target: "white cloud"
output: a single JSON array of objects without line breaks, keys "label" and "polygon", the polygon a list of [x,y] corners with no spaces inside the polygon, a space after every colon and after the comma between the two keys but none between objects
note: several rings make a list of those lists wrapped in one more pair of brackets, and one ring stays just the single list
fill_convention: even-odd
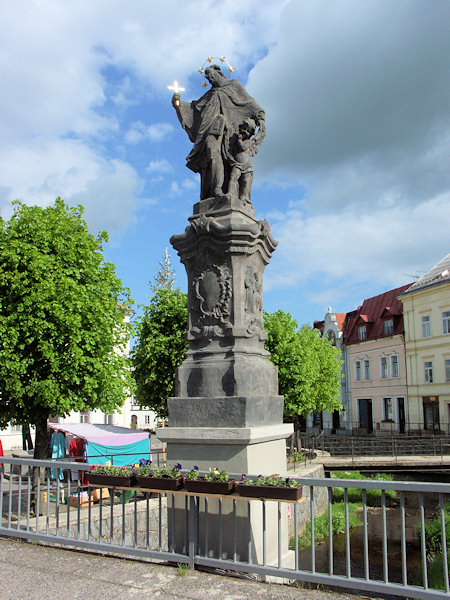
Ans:
[{"label": "white cloud", "polygon": [[159,142],[166,138],[174,129],[173,125],[169,123],[162,122],[160,123],[152,124],[148,129],[148,135],[151,141]]},{"label": "white cloud", "polygon": [[320,287],[334,287],[336,296],[352,282],[397,286],[412,280],[405,275],[429,268],[448,252],[448,224],[450,220],[450,194],[445,194],[415,206],[400,204],[387,208],[381,205],[373,205],[371,209],[348,207],[338,214],[331,213],[308,216],[297,209],[289,211],[284,220],[274,225],[272,232],[279,242],[265,285],[268,290],[277,286],[292,287],[306,284],[316,278],[322,282]]},{"label": "white cloud", "polygon": [[173,172],[173,168],[169,161],[165,159],[155,160],[150,162],[146,170],[151,173],[160,173],[158,174]]}]

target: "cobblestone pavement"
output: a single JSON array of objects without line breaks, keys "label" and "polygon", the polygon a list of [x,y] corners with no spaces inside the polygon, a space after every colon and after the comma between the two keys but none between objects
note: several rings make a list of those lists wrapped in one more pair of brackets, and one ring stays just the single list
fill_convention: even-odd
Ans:
[{"label": "cobblestone pavement", "polygon": [[266,584],[246,579],[197,571],[188,571],[185,575],[176,567],[106,556],[95,555],[69,550],[48,547],[0,537],[0,600],[122,600],[135,598],[141,600],[151,599],[166,600],[311,600],[355,600],[356,596],[318,590],[308,590],[288,585]]}]

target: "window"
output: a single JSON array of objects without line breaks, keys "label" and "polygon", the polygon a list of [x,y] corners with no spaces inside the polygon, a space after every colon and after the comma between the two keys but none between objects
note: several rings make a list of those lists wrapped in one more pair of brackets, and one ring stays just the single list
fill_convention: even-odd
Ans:
[{"label": "window", "polygon": [[387,398],[383,398],[383,419],[386,421],[392,421],[393,419],[393,407],[392,398],[390,397],[385,397]]},{"label": "window", "polygon": [[442,312],[443,332],[445,334],[450,334],[450,310],[448,311],[444,311]]},{"label": "window", "polygon": [[355,380],[357,381],[361,381],[362,377],[361,376],[361,362],[360,360],[356,360],[355,363]]},{"label": "window", "polygon": [[368,359],[364,359],[363,364],[364,362],[364,378],[365,380],[369,380],[371,379],[370,366],[370,360]]},{"label": "window", "polygon": [[432,362],[430,361],[426,361],[424,362],[425,382],[428,383],[432,383],[433,381],[433,371]]},{"label": "window", "polygon": [[425,338],[431,337],[431,323],[429,314],[424,316],[422,316],[422,337]]},{"label": "window", "polygon": [[150,415],[145,415],[144,417],[144,421],[145,425],[149,425],[150,423]]},{"label": "window", "polygon": [[446,382],[450,382],[450,359],[446,359],[445,362],[445,374]]},{"label": "window", "polygon": [[90,421],[90,413],[87,411],[83,412],[80,412],[80,423],[89,423]]},{"label": "window", "polygon": [[383,378],[387,378],[388,376],[388,369],[387,358],[385,357],[381,357],[380,360],[380,377]]},{"label": "window", "polygon": [[391,377],[399,377],[399,373],[398,356],[395,354],[390,357]]},{"label": "window", "polygon": [[367,330],[365,325],[358,327],[358,340],[365,340],[367,336]]},{"label": "window", "polygon": [[389,334],[393,334],[394,330],[394,328],[393,319],[388,319],[384,321],[384,334],[389,335]]}]

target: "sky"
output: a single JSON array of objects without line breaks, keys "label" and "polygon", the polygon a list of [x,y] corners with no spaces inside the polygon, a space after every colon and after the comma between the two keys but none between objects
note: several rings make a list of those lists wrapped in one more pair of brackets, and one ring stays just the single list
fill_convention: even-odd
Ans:
[{"label": "sky", "polygon": [[0,212],[8,220],[16,197],[26,204],[51,205],[58,195],[71,205],[82,204],[91,233],[106,229],[110,238],[103,251],[134,299],[137,315],[149,300],[150,286],[167,246],[176,274],[176,285],[186,292],[186,274],[168,239],[174,234],[183,232],[199,195],[199,178],[184,165],[191,146],[175,115],[168,86],[176,79],[185,89],[182,100],[198,99],[205,91],[199,71],[208,57],[225,57],[235,70],[233,74],[266,111],[267,135],[254,160],[253,202],[258,219],[267,218],[278,246],[264,275],[264,309],[270,312],[280,309],[291,313],[300,325],[323,319],[329,305],[336,313],[352,311],[367,298],[415,280],[450,251],[450,121],[449,114],[450,78],[449,0],[163,0],[79,0],[65,3],[58,0],[1,1],[0,13]]}]

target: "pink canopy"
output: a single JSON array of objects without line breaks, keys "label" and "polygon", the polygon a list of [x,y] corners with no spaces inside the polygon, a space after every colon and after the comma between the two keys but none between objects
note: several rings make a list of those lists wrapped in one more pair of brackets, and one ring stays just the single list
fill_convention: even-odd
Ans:
[{"label": "pink canopy", "polygon": [[139,432],[133,429],[106,424],[74,423],[48,423],[48,426],[56,431],[74,435],[87,441],[107,446],[122,446],[126,444],[132,444],[149,437],[149,432]]}]

